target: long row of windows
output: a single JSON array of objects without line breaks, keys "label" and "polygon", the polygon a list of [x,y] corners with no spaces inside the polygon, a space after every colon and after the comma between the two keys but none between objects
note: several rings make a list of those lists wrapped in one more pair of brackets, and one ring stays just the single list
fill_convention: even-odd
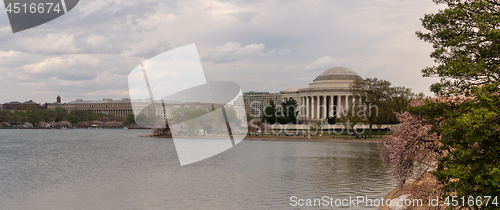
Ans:
[{"label": "long row of windows", "polygon": [[86,104],[84,105],[76,105],[77,108],[95,108],[112,107],[131,107],[131,104]]}]

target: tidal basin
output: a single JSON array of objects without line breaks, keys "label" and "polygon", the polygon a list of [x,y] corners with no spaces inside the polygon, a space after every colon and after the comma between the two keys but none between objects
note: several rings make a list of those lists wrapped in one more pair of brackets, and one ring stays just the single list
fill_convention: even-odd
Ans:
[{"label": "tidal basin", "polygon": [[[319,198],[327,196],[343,199],[353,196],[366,196],[372,199],[380,199],[395,187],[395,181],[383,166],[376,143],[352,142],[300,142],[278,141],[243,141],[231,149],[211,158],[196,163],[181,167],[172,140],[163,138],[146,138],[137,136],[150,133],[150,130],[133,130],[111,129],[94,130],[80,129],[57,130],[0,130],[0,209],[193,209],[332,209],[332,207],[294,207],[290,205],[290,197],[295,196],[299,198]],[[362,205],[333,208],[352,209],[378,209],[378,207],[368,208]]]}]

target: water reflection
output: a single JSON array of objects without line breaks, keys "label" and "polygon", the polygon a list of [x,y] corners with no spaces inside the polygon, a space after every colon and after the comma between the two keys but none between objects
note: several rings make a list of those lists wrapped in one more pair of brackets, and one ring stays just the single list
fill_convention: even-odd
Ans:
[{"label": "water reflection", "polygon": [[[394,182],[383,167],[375,143],[292,142],[276,142],[244,141],[228,151],[214,157],[188,166],[180,167],[173,142],[167,139],[141,138],[136,136],[150,131],[103,130],[0,130],[0,209],[290,209],[290,196],[296,196],[300,198],[320,198],[324,196],[332,196],[338,198],[361,195],[379,199],[394,187]],[[362,207],[352,207],[349,209],[366,209]]]}]

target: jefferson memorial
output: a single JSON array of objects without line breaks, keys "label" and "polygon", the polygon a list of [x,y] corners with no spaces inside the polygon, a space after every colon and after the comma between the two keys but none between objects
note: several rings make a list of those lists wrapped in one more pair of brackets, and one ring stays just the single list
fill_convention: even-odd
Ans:
[{"label": "jefferson memorial", "polygon": [[346,112],[348,107],[354,105],[359,101],[359,97],[355,97],[350,91],[351,90],[350,86],[355,80],[362,79],[355,71],[345,67],[334,67],[324,71],[309,84],[309,87],[294,88],[290,88],[281,92],[284,101],[294,98],[298,103],[298,118],[301,120],[315,120],[326,119],[330,117],[342,118],[342,114]]}]

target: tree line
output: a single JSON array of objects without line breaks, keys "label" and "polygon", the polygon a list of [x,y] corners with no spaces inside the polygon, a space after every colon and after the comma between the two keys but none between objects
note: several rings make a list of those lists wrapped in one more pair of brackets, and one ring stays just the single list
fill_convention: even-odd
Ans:
[{"label": "tree line", "polygon": [[[398,181],[398,187],[409,185],[412,198],[422,198],[426,200],[431,197],[439,196],[441,201],[448,202],[447,209],[498,209],[498,196],[500,192],[500,17],[500,2],[492,0],[432,0],[438,4],[444,4],[446,8],[434,13],[425,15],[421,20],[426,32],[417,31],[416,35],[422,40],[433,44],[434,51],[429,56],[435,60],[436,65],[424,68],[421,73],[425,77],[440,77],[440,81],[431,85],[430,89],[436,96],[413,101],[407,109],[396,115],[402,123],[395,127],[392,135],[384,137],[379,146],[384,163],[392,167],[391,172]],[[454,207],[450,197],[456,201],[465,198],[466,202]],[[416,180],[413,184],[405,184],[410,180]]]},{"label": "tree line", "polygon": [[61,107],[57,107],[53,110],[49,109],[38,109],[34,106],[29,106],[25,108],[19,108],[13,111],[9,110],[0,110],[0,127],[8,127],[12,125],[24,125],[29,124],[36,127],[38,126],[43,127],[51,126],[52,127],[67,127],[71,126],[84,127],[89,127],[91,123],[97,124],[101,127],[118,127],[135,123],[134,115],[130,115],[123,119],[110,115],[100,113],[96,114],[91,110],[76,110],[68,113],[67,109]]}]

